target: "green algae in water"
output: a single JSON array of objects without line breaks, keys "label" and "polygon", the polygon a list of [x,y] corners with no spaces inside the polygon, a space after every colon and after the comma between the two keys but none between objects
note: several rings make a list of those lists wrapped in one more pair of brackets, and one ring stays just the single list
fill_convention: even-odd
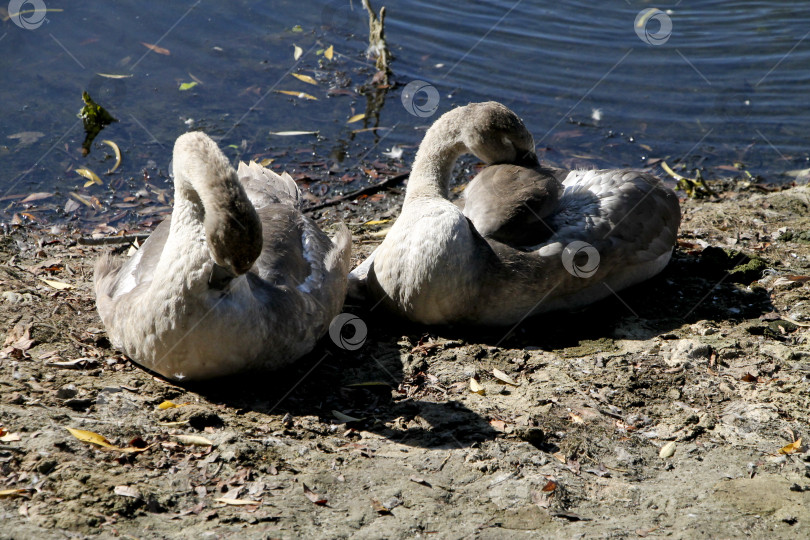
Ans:
[{"label": "green algae in water", "polygon": [[79,112],[78,117],[82,119],[86,136],[82,146],[82,153],[84,157],[89,154],[92,142],[104,127],[114,122],[119,122],[108,111],[94,101],[85,90],[81,96],[85,104]]}]

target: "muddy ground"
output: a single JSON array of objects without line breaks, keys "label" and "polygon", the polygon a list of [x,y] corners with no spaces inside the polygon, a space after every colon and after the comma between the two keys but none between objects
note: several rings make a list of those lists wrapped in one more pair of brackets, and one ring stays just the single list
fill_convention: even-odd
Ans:
[{"label": "muddy ground", "polygon": [[[220,380],[203,386],[180,387],[148,374],[111,348],[94,308],[91,284],[93,258],[110,247],[88,247],[75,242],[81,234],[34,226],[15,226],[1,239],[0,275],[3,345],[0,364],[0,538],[165,537],[212,538],[526,538],[549,537],[801,538],[810,536],[810,457],[798,439],[809,440],[810,316],[810,189],[798,188],[775,192],[727,187],[717,199],[686,200],[678,250],[663,275],[585,310],[530,320],[512,330],[429,329],[408,325],[359,306],[346,306],[367,324],[368,338],[358,351],[341,350],[327,338],[313,353],[282,373]],[[389,192],[386,205],[344,204],[317,215],[324,226],[343,218],[354,228],[357,259],[379,242],[379,226],[362,223],[394,217],[401,197]],[[99,433],[114,446],[141,450],[128,452],[87,443],[72,436],[67,427]],[[470,377],[476,377],[486,394],[471,393]],[[492,373],[497,368],[518,384],[504,384]]]}]

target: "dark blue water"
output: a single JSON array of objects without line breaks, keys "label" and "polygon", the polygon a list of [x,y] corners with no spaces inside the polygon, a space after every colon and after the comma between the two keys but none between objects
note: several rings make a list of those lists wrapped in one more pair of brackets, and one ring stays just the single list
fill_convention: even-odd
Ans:
[{"label": "dark blue water", "polygon": [[[386,35],[395,58],[392,88],[376,89],[370,82],[375,70],[365,56],[367,30],[365,13],[357,1],[307,2],[275,1],[76,2],[39,0],[27,2],[0,26],[0,160],[0,210],[4,219],[24,211],[42,222],[69,218],[108,221],[110,210],[127,216],[140,199],[162,203],[161,192],[171,187],[166,172],[174,139],[188,129],[203,129],[215,136],[232,159],[274,159],[273,166],[292,170],[317,200],[379,179],[367,176],[368,170],[406,167],[427,125],[440,113],[466,102],[495,99],[515,109],[532,129],[542,157],[558,166],[650,166],[661,175],[656,161],[702,168],[708,178],[732,174],[735,162],[765,182],[790,182],[787,171],[810,168],[810,115],[805,104],[810,91],[810,4],[784,1],[610,2],[595,5],[582,1],[554,2],[489,0],[460,3],[387,1]],[[120,121],[103,130],[87,158],[82,156],[83,129],[77,116],[85,89]],[[423,80],[438,96],[434,113],[426,91],[416,95],[418,116],[408,112],[400,99],[404,85]],[[103,139],[113,140],[124,152],[121,168],[106,176],[115,159]],[[82,167],[98,172],[104,184],[84,187],[86,180],[73,171]],[[278,136],[270,132],[317,131],[318,135]],[[405,150],[401,162],[386,155],[395,145]],[[314,77],[317,86],[293,78],[290,72]],[[50,197],[22,203],[33,192],[52,193]],[[287,95],[278,90],[308,93],[317,100]],[[49,10],[44,17],[30,11],[40,3]],[[641,10],[661,9],[635,22]],[[366,112],[365,119],[349,124],[351,116]],[[198,81],[195,87],[181,92],[181,84]],[[294,46],[301,47],[301,58],[294,60]],[[333,45],[332,61],[323,55]],[[98,74],[126,76],[113,80]]]}]

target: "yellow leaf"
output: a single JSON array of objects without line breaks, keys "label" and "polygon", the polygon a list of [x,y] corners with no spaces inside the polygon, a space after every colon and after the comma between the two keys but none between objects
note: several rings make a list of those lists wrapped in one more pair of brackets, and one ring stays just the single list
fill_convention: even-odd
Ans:
[{"label": "yellow leaf", "polygon": [[66,429],[77,439],[83,442],[89,443],[108,448],[118,448],[113,445],[103,436],[94,432],[66,427]]},{"label": "yellow leaf", "polygon": [[379,225],[387,223],[391,221],[390,219],[386,219],[382,220],[372,220],[365,223],[364,225]]},{"label": "yellow leaf", "polygon": [[303,49],[300,47],[296,45],[294,45],[294,60],[296,60],[296,61],[300,58],[303,53]]},{"label": "yellow leaf", "polygon": [[92,203],[89,200],[82,196],[74,192],[71,192],[70,195],[79,202],[86,205],[87,206],[92,207]]},{"label": "yellow leaf", "polygon": [[333,59],[334,52],[334,48],[331,44],[324,52],[324,56],[329,60]]},{"label": "yellow leaf", "polygon": [[212,499],[216,502],[219,502],[228,505],[240,506],[255,505],[260,505],[262,501],[255,501],[243,499],[238,499],[226,498],[218,498]]},{"label": "yellow leaf", "polygon": [[351,117],[347,122],[347,124],[350,124],[361,120],[365,118],[366,114],[364,113],[360,113],[362,114],[357,114]]},{"label": "yellow leaf", "polygon": [[116,161],[115,165],[111,169],[107,171],[107,175],[113,172],[121,165],[122,159],[121,151],[116,143],[110,140],[102,140],[101,142],[111,147],[115,153]]},{"label": "yellow leaf", "polygon": [[180,406],[169,400],[165,400],[156,407],[160,410],[163,410],[172,408],[176,408]]},{"label": "yellow leaf", "polygon": [[51,280],[43,278],[38,278],[43,282],[55,289],[60,290],[65,290],[73,288],[73,285],[63,282],[55,280]]},{"label": "yellow leaf", "polygon": [[497,369],[493,369],[493,376],[500,381],[506,384],[513,386],[519,386],[519,384],[513,380],[513,379],[503,372]]},{"label": "yellow leaf", "polygon": [[143,448],[129,447],[118,447],[112,444],[103,436],[94,432],[66,427],[67,430],[76,438],[80,441],[115,450],[130,453],[136,453],[145,451],[151,448],[151,445]]},{"label": "yellow leaf", "polygon": [[186,91],[191,89],[198,85],[198,81],[193,81],[189,82],[185,82],[181,84],[180,83],[179,90],[182,91]]},{"label": "yellow leaf", "polygon": [[13,497],[25,496],[28,494],[28,490],[24,489],[7,489],[3,490],[0,490],[0,498]]},{"label": "yellow leaf", "polygon": [[212,446],[213,442],[204,437],[200,436],[192,435],[175,435],[175,438],[181,443],[185,445],[208,446]]},{"label": "yellow leaf", "polygon": [[92,171],[86,168],[80,168],[75,170],[75,172],[84,177],[100,185],[102,184],[101,179]]},{"label": "yellow leaf", "polygon": [[266,167],[271,164],[276,160],[273,158],[265,158],[261,160],[259,164],[264,167]]},{"label": "yellow leaf", "polygon": [[295,73],[291,73],[292,76],[304,82],[309,84],[316,85],[318,84],[316,80],[311,77],[307,75],[299,74]]},{"label": "yellow leaf", "polygon": [[486,393],[485,389],[475,378],[471,377],[469,381],[469,385],[471,392],[484,396]]},{"label": "yellow leaf", "polygon": [[281,93],[287,95],[289,95],[303,99],[313,100],[317,100],[318,98],[309,94],[302,92],[293,91],[287,90],[276,90],[277,93]]},{"label": "yellow leaf", "polygon": [[125,75],[113,74],[101,73],[97,73],[97,75],[98,75],[105,78],[114,79],[121,79],[130,78],[134,76],[133,74]]},{"label": "yellow leaf", "polygon": [[781,448],[779,451],[780,454],[792,454],[797,452],[801,449],[802,445],[802,438],[800,438],[795,441]]},{"label": "yellow leaf", "polygon": [[676,442],[672,441],[662,446],[659,452],[659,457],[663,459],[667,459],[675,454],[676,448]]}]

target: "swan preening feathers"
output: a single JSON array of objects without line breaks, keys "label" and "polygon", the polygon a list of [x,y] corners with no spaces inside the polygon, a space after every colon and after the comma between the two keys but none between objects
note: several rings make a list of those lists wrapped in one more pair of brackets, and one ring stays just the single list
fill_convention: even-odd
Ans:
[{"label": "swan preening feathers", "polygon": [[[427,132],[416,155],[400,216],[376,251],[350,275],[350,289],[414,321],[427,324],[462,324],[512,325],[536,313],[588,304],[658,274],[670,260],[680,221],[679,203],[675,194],[652,175],[632,170],[569,171],[539,167],[532,137],[519,118],[511,110],[496,102],[470,104],[443,114]],[[471,153],[492,166],[483,170],[465,190],[463,211],[447,199],[453,164],[462,153]]]},{"label": "swan preening feathers", "polygon": [[256,164],[240,164],[236,172],[214,142],[201,132],[183,134],[175,143],[173,160],[175,200],[172,216],[160,224],[134,256],[126,261],[103,256],[96,265],[95,284],[98,311],[114,344],[142,366],[175,380],[211,378],[251,368],[278,368],[309,352],[326,332],[333,317],[341,311],[346,291],[346,277],[350,263],[350,232],[342,225],[333,241],[300,211],[300,192],[289,175],[280,176]]},{"label": "swan preening feathers", "polygon": [[[518,116],[500,103],[487,102],[457,108],[441,116],[427,132],[416,154],[400,215],[378,249],[348,276],[351,295],[365,297],[408,319],[425,324],[512,325],[535,313],[583,306],[658,274],[670,260],[680,221],[678,198],[655,177],[636,170],[570,171],[539,166],[532,137]],[[346,293],[350,256],[350,234],[342,225],[333,242],[300,210],[301,196],[293,180],[252,163],[234,170],[212,139],[199,132],[182,135],[174,145],[175,205],[171,217],[159,226],[134,256],[125,262],[105,256],[96,265],[97,308],[114,344],[141,365],[173,379],[198,379],[223,375],[249,368],[278,368],[309,352],[341,309]],[[489,165],[467,187],[459,206],[449,201],[449,184],[456,159],[470,152]]]}]

